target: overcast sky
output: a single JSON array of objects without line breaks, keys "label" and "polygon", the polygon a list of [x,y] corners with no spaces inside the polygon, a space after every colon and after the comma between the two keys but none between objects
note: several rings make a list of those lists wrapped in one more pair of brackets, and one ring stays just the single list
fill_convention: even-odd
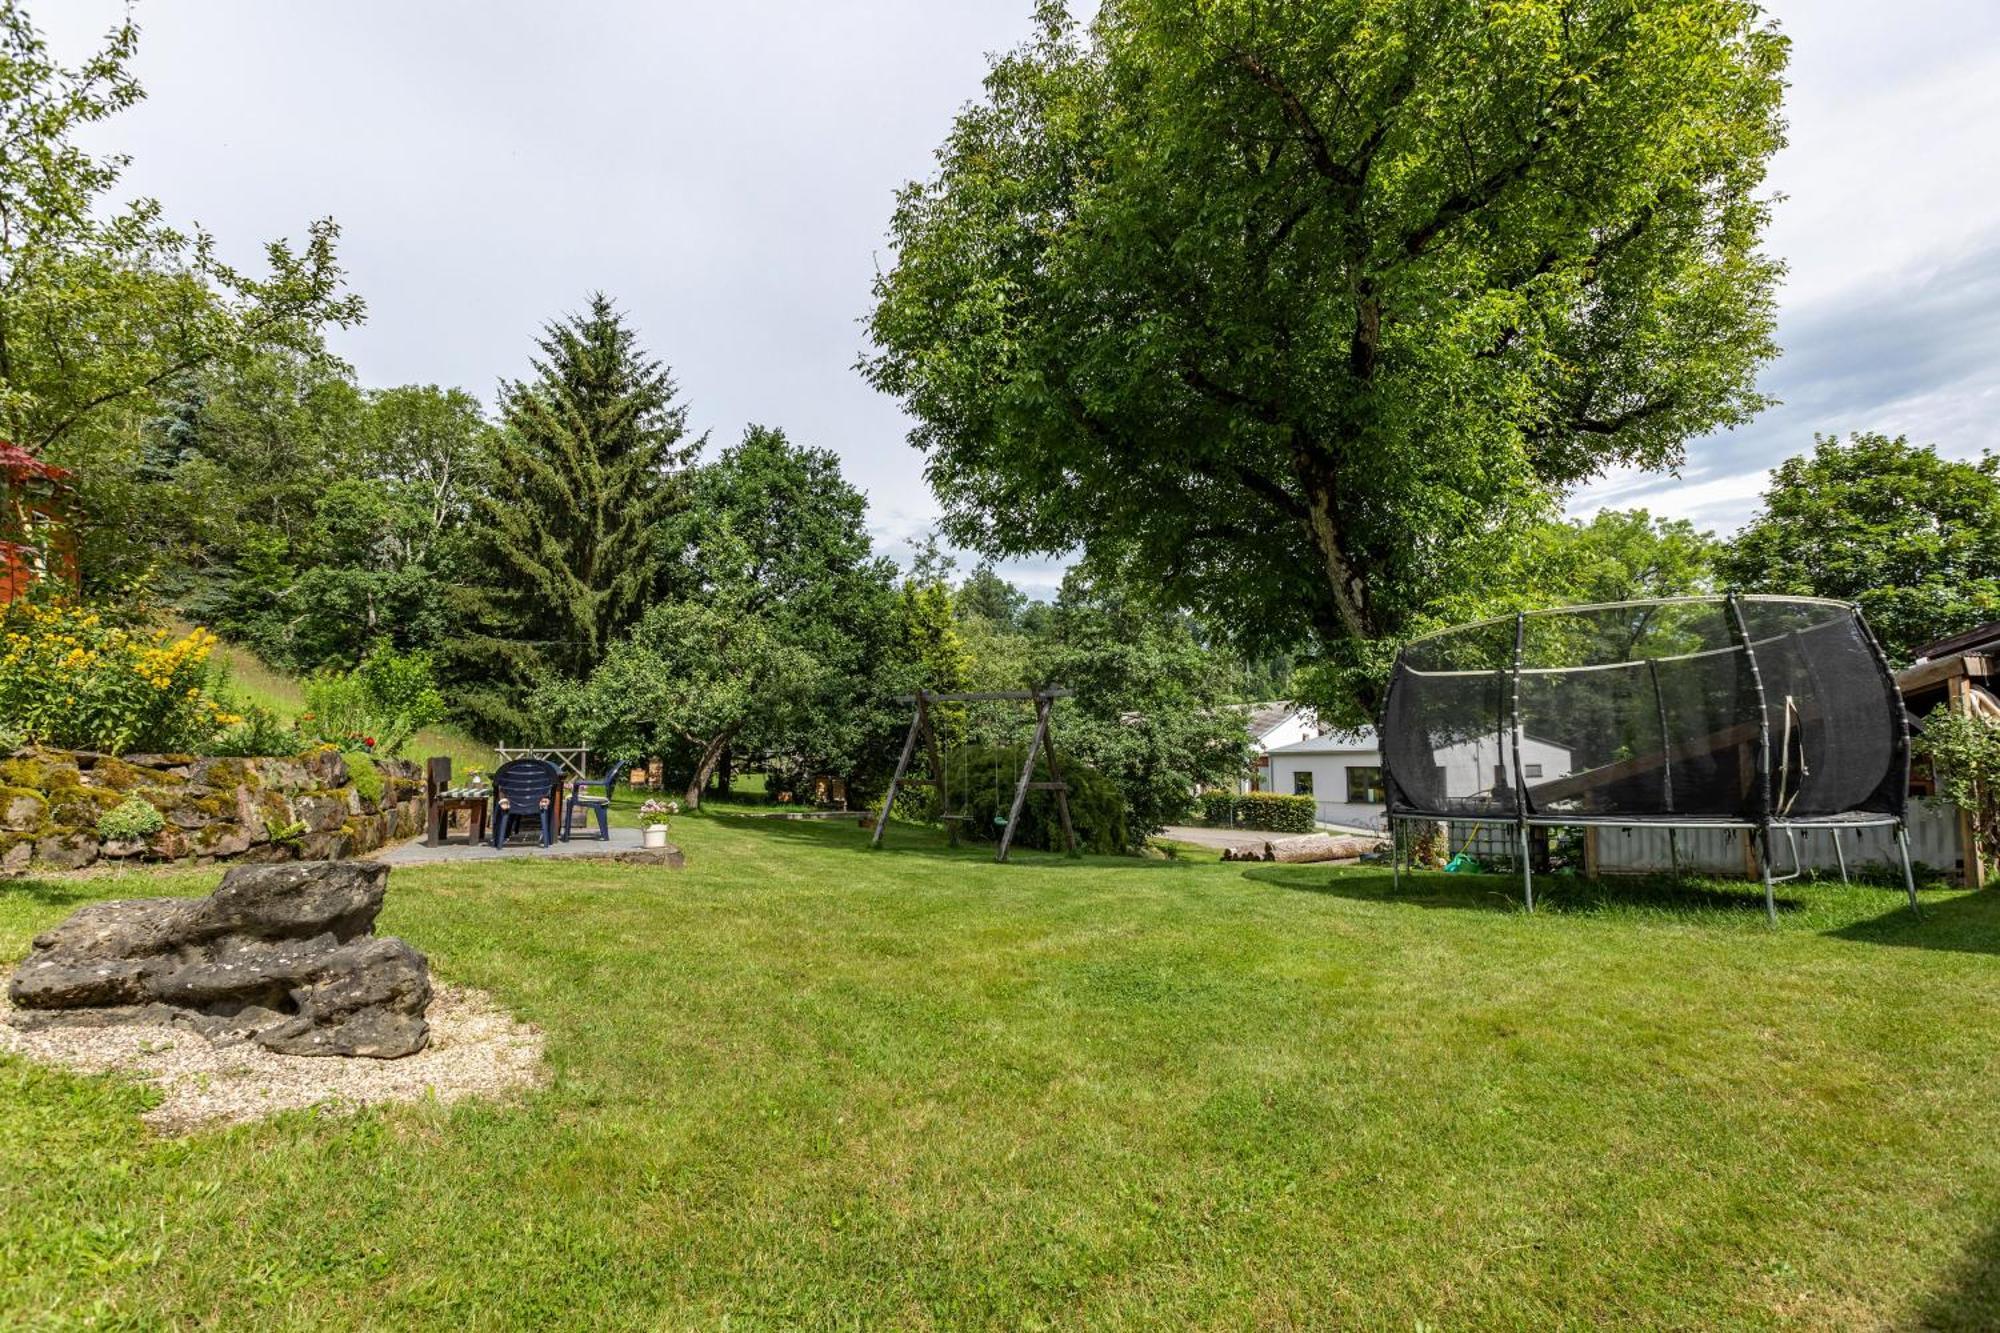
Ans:
[{"label": "overcast sky", "polygon": [[[341,253],[369,320],[332,340],[367,385],[425,382],[464,386],[490,402],[497,379],[520,374],[538,326],[601,288],[614,296],[677,376],[696,428],[726,443],[755,421],[840,453],[849,477],[868,492],[878,544],[900,556],[936,513],[899,411],[853,372],[894,189],[925,173],[957,107],[977,94],[987,55],[1027,36],[1031,0],[732,0],[727,4],[573,0],[559,5],[481,0],[142,0],[138,70],[149,100],[97,130],[93,143],[132,154],[129,189],[161,198],[170,218],[209,226],[232,259],[254,260],[256,244],[330,214],[344,227]],[[1767,469],[1824,431],[1883,429],[1971,457],[1989,445],[2000,389],[2000,5],[1991,0],[1772,0],[1792,39],[1791,144],[1772,169],[1780,203],[1769,246],[1790,263],[1779,336],[1788,353],[1764,378],[1784,404],[1738,432],[1695,443],[1682,479],[1618,475],[1580,494],[1575,511],[1640,504],[1727,531],[1751,515]],[[79,58],[123,11],[117,0],[29,0],[60,56]],[[1010,567],[1017,580],[1045,591],[1060,574],[1055,564]]]}]

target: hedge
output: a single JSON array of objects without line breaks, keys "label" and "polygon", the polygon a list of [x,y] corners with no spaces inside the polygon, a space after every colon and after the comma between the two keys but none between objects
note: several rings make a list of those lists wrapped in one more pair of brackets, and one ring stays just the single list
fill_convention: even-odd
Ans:
[{"label": "hedge", "polygon": [[1230,825],[1257,830],[1287,833],[1309,833],[1314,829],[1318,805],[1313,797],[1263,792],[1236,794],[1225,792],[1204,792],[1201,797],[1203,819],[1211,825]]}]

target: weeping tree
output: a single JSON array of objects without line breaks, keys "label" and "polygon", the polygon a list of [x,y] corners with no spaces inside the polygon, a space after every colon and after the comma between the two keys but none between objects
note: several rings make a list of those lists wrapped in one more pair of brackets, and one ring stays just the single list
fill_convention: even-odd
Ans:
[{"label": "weeping tree", "polygon": [[1045,3],[1037,39],[993,64],[984,99],[959,114],[932,177],[902,191],[892,221],[896,263],[878,279],[866,373],[907,405],[952,537],[998,556],[1082,550],[1130,569],[1255,652],[1310,642],[1343,671],[1336,701],[1364,716],[1377,704],[1380,642],[1419,620],[1445,590],[1482,578],[1517,527],[1546,518],[1569,489],[1611,466],[1674,467],[1688,438],[1745,420],[1762,406],[1754,375],[1772,354],[1773,290],[1781,268],[1757,249],[1770,210],[1759,188],[1780,144],[1785,41],[1750,0],[1536,0],[1482,6],[1457,0],[1107,0],[1087,28]]}]

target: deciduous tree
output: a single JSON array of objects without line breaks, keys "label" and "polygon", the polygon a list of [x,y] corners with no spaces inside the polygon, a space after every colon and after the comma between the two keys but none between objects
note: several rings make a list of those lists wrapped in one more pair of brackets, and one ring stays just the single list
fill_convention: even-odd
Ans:
[{"label": "deciduous tree", "polygon": [[[1491,576],[1498,534],[1551,511],[1565,490],[1614,463],[1671,467],[1689,437],[1746,419],[1761,406],[1754,374],[1770,355],[1776,262],[1760,253],[1766,160],[1784,142],[1780,105],[1786,42],[1751,0],[1586,4],[1571,0],[1316,0],[1277,7],[1252,0],[1108,0],[1084,30],[1050,0],[1036,41],[1001,59],[942,147],[937,175],[902,192],[891,227],[898,257],[878,283],[868,375],[909,408],[953,537],[999,555],[1085,550],[1115,559],[1256,650],[1312,638],[1334,655],[1403,629],[1452,589]],[[1351,711],[1373,712],[1364,672]]]}]

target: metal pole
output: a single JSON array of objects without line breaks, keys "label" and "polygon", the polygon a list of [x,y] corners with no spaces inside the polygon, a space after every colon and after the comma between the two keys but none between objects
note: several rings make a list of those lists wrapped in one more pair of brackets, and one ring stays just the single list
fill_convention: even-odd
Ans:
[{"label": "metal pole", "polygon": [[1837,826],[1830,830],[1839,869],[1843,884],[1848,886],[1851,882],[1849,872],[1841,840],[1841,831]]},{"label": "metal pole", "polygon": [[1678,830],[1670,826],[1668,830],[1670,847],[1670,855],[1673,879],[1677,884],[1682,879],[1682,873],[1678,845]]},{"label": "metal pole", "polygon": [[1908,900],[1913,914],[1921,916],[1915,884],[1906,823],[1900,822],[1896,825]]},{"label": "metal pole", "polygon": [[1524,898],[1527,910],[1531,915],[1534,910],[1532,863],[1527,821],[1529,811],[1521,756],[1523,729],[1521,715],[1520,688],[1525,649],[1525,613],[1517,613],[1511,696],[1512,789],[1516,805],[1518,835],[1524,884]]},{"label": "metal pole", "polygon": [[1396,822],[1393,816],[1388,819],[1392,868],[1392,892],[1400,893],[1401,881],[1401,855],[1400,842]]},{"label": "metal pole", "polygon": [[1772,857],[1772,843],[1770,826],[1768,822],[1761,829],[1762,843],[1760,865],[1769,923],[1774,929],[1778,923],[1775,905],[1774,888],[1771,865]]},{"label": "metal pole", "polygon": [[1534,914],[1535,904],[1527,825],[1523,821],[1519,826],[1519,843],[1524,883],[1524,894],[1527,913]]}]

